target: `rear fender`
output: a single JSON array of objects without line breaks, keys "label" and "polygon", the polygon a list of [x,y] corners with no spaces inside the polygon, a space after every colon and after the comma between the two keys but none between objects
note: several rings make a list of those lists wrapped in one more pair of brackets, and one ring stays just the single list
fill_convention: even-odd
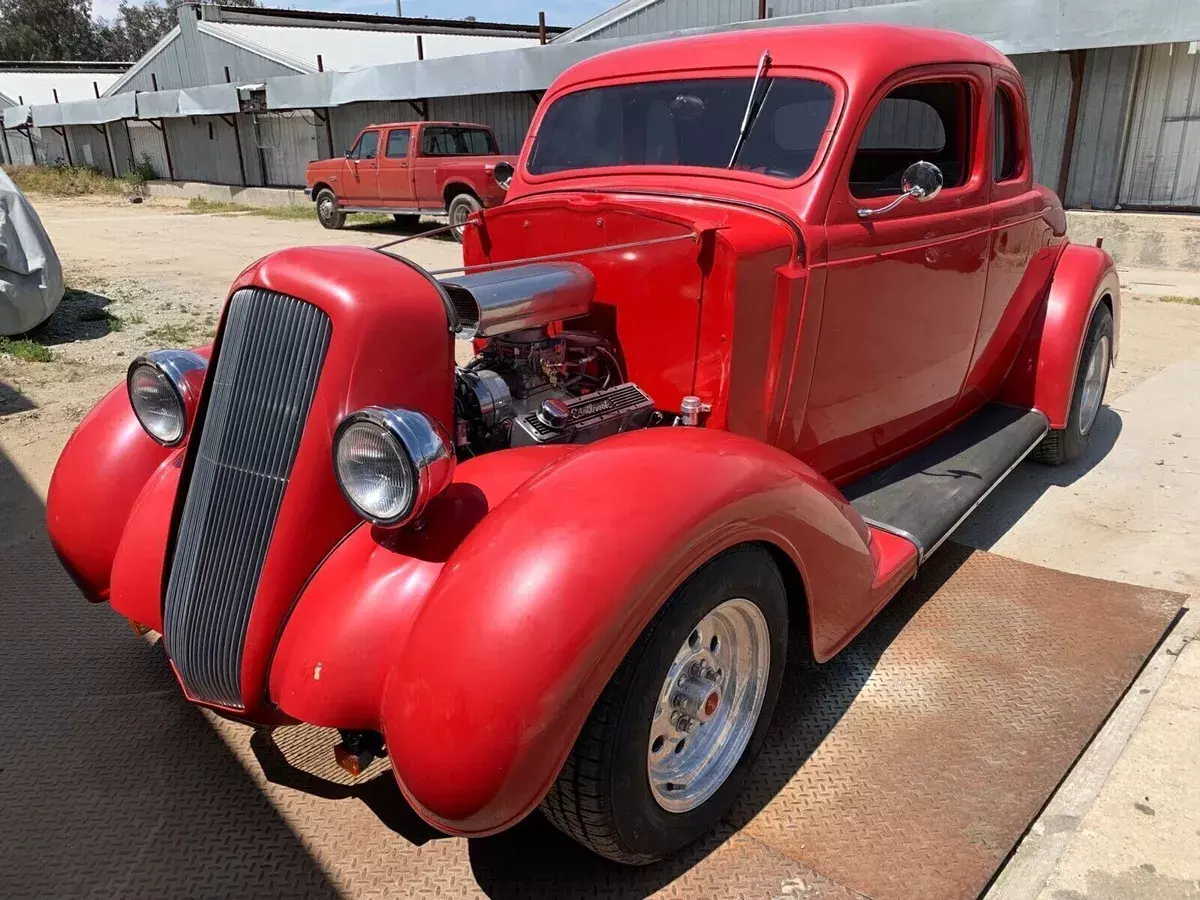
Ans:
[{"label": "rear fender", "polygon": [[425,819],[452,834],[485,835],[507,828],[535,808],[552,784],[597,697],[642,630],[677,586],[702,563],[736,543],[765,541],[795,564],[804,583],[815,651],[822,658],[873,610],[873,567],[868,529],[834,489],[810,468],[777,449],[744,437],[706,429],[660,428],[624,434],[592,444],[554,462],[524,484],[473,529],[450,558],[414,622],[402,652],[394,655],[383,697],[382,723],[395,773],[405,794]]},{"label": "rear fender", "polygon": [[[139,423],[130,404],[124,383],[110,391],[84,419],[68,441],[54,469],[47,497],[47,527],[52,545],[66,569],[89,600],[103,602],[110,598],[113,561],[133,507],[148,480],[174,451],[152,440]],[[193,351],[208,359],[211,347],[204,347]]]},{"label": "rear fender", "polygon": [[1035,320],[1000,395],[1000,400],[1020,406],[1039,409],[1048,416],[1052,429],[1066,428],[1083,345],[1092,316],[1097,306],[1107,297],[1111,305],[1114,322],[1113,361],[1117,355],[1120,331],[1120,285],[1112,258],[1102,249],[1086,245],[1068,244],[1057,262],[1043,309]]}]

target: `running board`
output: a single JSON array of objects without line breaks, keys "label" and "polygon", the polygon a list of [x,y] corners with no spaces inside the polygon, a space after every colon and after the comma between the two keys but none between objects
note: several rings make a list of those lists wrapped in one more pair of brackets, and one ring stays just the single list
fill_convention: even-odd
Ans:
[{"label": "running board", "polygon": [[1007,475],[1037,446],[1050,427],[1046,416],[1041,412],[996,403],[990,404],[944,436],[916,452],[847,486],[843,493],[868,524],[911,541],[917,548],[919,564],[932,554]]}]

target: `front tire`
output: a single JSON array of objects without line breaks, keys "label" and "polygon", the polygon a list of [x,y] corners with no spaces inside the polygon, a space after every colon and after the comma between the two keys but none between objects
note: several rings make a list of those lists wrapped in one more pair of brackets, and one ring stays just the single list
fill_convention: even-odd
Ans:
[{"label": "front tire", "polygon": [[600,696],[556,782],[542,804],[543,813],[556,827],[601,856],[625,864],[648,864],[686,846],[711,829],[731,805],[764,738],[778,697],[787,651],[788,607],[782,578],[770,555],[758,546],[742,546],[710,560],[677,589],[636,642]]},{"label": "front tire", "polygon": [[336,230],[340,229],[345,225],[346,214],[338,209],[338,204],[336,196],[331,189],[326,188],[319,191],[316,198],[316,204],[317,216],[320,223],[325,229]]},{"label": "front tire", "polygon": [[460,193],[452,199],[447,210],[450,225],[455,226],[450,232],[458,242],[462,242],[466,224],[470,217],[483,208],[480,200],[471,193]]},{"label": "front tire", "polygon": [[1073,393],[1066,429],[1052,429],[1034,451],[1035,460],[1049,465],[1058,466],[1080,459],[1086,450],[1100,410],[1110,371],[1114,331],[1112,314],[1105,304],[1100,303],[1093,314],[1085,340]]}]

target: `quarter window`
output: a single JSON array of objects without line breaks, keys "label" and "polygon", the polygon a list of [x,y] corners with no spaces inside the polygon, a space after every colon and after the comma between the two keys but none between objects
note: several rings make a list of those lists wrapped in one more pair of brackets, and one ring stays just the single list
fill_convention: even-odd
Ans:
[{"label": "quarter window", "polygon": [[893,90],[876,107],[861,138],[851,166],[851,193],[858,198],[892,196],[900,194],[903,173],[912,163],[923,160],[934,163],[941,169],[946,189],[964,185],[970,176],[970,142],[973,118],[972,90],[968,83],[957,81],[912,83]]},{"label": "quarter window", "polygon": [[407,158],[409,154],[409,149],[411,134],[410,129],[393,130],[389,134],[386,149],[386,158]]},{"label": "quarter window", "polygon": [[1001,88],[996,90],[993,129],[993,174],[997,182],[1009,180],[1019,175],[1019,161],[1012,99],[1005,89]]},{"label": "quarter window", "polygon": [[492,133],[484,129],[429,127],[423,131],[422,153],[427,156],[488,155],[494,155],[499,152]]}]

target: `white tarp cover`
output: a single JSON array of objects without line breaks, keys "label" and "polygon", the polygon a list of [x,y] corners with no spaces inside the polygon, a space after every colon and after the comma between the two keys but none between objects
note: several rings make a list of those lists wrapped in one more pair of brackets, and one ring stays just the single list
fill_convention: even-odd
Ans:
[{"label": "white tarp cover", "polygon": [[110,97],[34,106],[32,107],[33,125],[38,126],[83,125],[96,125],[136,117],[136,95],[131,92]]},{"label": "white tarp cover", "polygon": [[36,212],[4,172],[0,170],[0,335],[11,335],[23,333],[43,322],[54,312],[63,296],[65,287],[61,264]]}]

